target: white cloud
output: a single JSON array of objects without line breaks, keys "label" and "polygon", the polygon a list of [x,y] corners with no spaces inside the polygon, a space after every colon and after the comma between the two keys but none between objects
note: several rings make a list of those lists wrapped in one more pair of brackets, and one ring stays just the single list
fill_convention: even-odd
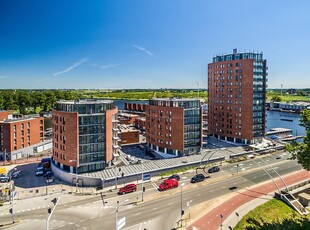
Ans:
[{"label": "white cloud", "polygon": [[105,69],[109,68],[113,68],[118,66],[121,64],[112,64],[110,65],[104,65],[100,66],[100,68]]},{"label": "white cloud", "polygon": [[1,76],[0,74],[0,79],[3,79],[10,78],[10,76]]},{"label": "white cloud", "polygon": [[55,73],[54,72],[54,76],[57,76],[70,71],[84,63],[88,61],[88,58],[86,57],[84,58],[83,58],[74,63],[73,64],[62,71]]},{"label": "white cloud", "polygon": [[133,45],[133,47],[145,53],[150,56],[155,57],[156,57],[152,52],[142,47],[135,45]]}]

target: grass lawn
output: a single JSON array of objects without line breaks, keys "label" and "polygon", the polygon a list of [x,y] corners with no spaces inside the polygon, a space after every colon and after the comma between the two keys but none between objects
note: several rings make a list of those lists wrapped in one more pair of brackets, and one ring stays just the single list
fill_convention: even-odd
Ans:
[{"label": "grass lawn", "polygon": [[295,230],[310,229],[310,215],[304,216],[299,215],[297,212],[283,202],[276,199],[272,199],[266,203],[255,208],[242,218],[234,229],[235,230],[280,230]]}]

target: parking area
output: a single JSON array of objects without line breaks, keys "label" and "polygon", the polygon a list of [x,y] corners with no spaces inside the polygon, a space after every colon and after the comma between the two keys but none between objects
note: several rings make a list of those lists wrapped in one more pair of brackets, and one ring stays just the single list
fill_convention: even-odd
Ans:
[{"label": "parking area", "polygon": [[37,163],[31,163],[22,165],[18,165],[15,167],[16,171],[21,171],[21,172],[18,177],[14,178],[11,179],[15,181],[14,182],[16,187],[25,188],[29,188],[45,186],[52,184],[56,184],[59,183],[57,179],[56,181],[54,177],[52,182],[47,183],[46,178],[47,177],[41,176],[36,176],[36,172],[39,162]]},{"label": "parking area", "polygon": [[145,145],[140,144],[138,145],[123,146],[121,150],[124,153],[128,156],[134,157],[138,159],[140,159],[144,161],[152,160],[153,158],[153,157],[147,154],[146,150]]}]

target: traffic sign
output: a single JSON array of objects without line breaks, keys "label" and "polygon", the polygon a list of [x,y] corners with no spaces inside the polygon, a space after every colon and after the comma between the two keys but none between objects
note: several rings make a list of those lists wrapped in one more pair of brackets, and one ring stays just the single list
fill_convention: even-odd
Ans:
[{"label": "traffic sign", "polygon": [[144,181],[149,180],[151,179],[151,175],[149,174],[145,174],[144,173],[143,178]]}]

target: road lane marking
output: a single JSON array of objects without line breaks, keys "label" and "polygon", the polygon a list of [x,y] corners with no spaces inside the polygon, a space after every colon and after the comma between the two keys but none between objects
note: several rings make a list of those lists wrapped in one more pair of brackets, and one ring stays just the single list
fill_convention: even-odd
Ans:
[{"label": "road lane marking", "polygon": [[137,213],[135,214],[136,216],[141,214],[142,213]]},{"label": "road lane marking", "polygon": [[157,210],[159,208],[156,207],[151,210]]}]

